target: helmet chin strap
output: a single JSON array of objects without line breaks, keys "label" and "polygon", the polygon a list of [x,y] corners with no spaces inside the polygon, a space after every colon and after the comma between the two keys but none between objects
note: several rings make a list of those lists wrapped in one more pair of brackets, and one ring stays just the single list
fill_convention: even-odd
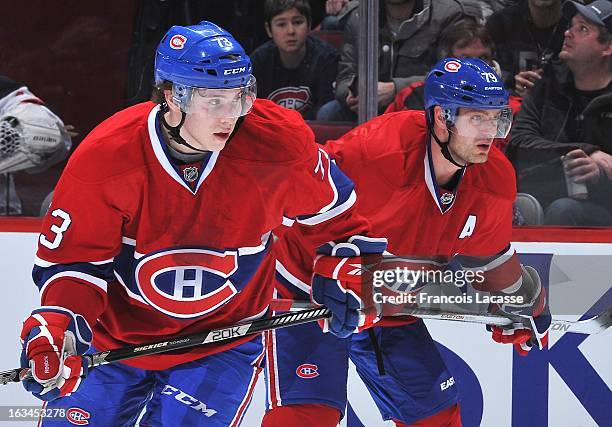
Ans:
[{"label": "helmet chin strap", "polygon": [[161,107],[157,114],[160,122],[168,132],[172,140],[179,144],[201,153],[208,153],[208,150],[202,150],[194,147],[187,142],[180,134],[180,130],[184,123],[186,117],[186,113],[181,110],[181,119],[178,125],[173,127],[169,125],[165,119],[165,115],[169,110],[168,106],[165,102],[161,104]]},{"label": "helmet chin strap", "polygon": [[436,134],[433,127],[433,124],[430,123],[429,128],[430,128],[430,132],[436,142],[441,149],[442,154],[444,157],[446,159],[454,165],[460,168],[464,167],[469,166],[469,163],[463,164],[465,165],[460,164],[454,160],[449,150],[449,145],[452,137],[452,133],[447,125],[449,135],[448,140],[444,142],[441,141]]}]

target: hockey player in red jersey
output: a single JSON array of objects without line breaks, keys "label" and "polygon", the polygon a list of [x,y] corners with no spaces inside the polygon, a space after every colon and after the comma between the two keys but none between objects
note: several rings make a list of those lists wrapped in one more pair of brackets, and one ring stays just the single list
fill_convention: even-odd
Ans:
[{"label": "hockey player in red jersey", "polygon": [[[483,279],[473,284],[474,288],[520,302],[495,308],[523,316],[524,323],[504,330],[493,328],[493,340],[503,343],[513,343],[522,355],[534,347],[545,348],[550,321],[545,292],[535,269],[521,265],[511,245],[512,207],[516,192],[513,167],[492,142],[507,135],[511,122],[508,95],[501,80],[485,62],[474,58],[441,60],[428,75],[425,84],[425,111],[406,111],[380,116],[356,128],[339,140],[327,142],[326,149],[341,168],[354,182],[358,197],[355,209],[371,221],[373,232],[388,237],[388,251],[393,255],[424,260],[437,268],[444,267],[454,256],[464,270],[479,270]],[[320,331],[316,325],[302,325],[296,328],[268,332],[267,359],[268,410],[263,427],[335,426],[343,416],[345,408],[348,359],[352,360],[385,420],[394,420],[397,426],[460,426],[461,421],[454,382],[423,322],[414,318],[383,317],[371,328],[343,339]],[[335,285],[328,279],[311,281],[312,248],[299,229],[288,229],[275,248],[278,252],[277,269],[278,293],[286,298],[307,299],[332,307],[339,304]],[[357,289],[350,269],[337,269],[334,278],[346,288]],[[321,256],[315,259],[314,272],[319,274],[327,269]]]},{"label": "hockey player in red jersey", "polygon": [[[367,221],[351,212],[356,198],[352,183],[314,142],[313,134],[297,112],[286,110],[267,100],[257,100],[249,57],[231,35],[214,24],[205,21],[192,27],[173,26],[158,45],[155,66],[155,80],[160,103],[147,102],[120,111],[93,130],[75,151],[58,183],[49,212],[43,222],[33,276],[41,294],[41,305],[25,320],[21,335],[23,341],[22,366],[32,368],[33,379],[23,382],[28,390],[54,407],[75,408],[58,426],[84,420],[94,426],[144,425],[167,426],[238,426],[251,397],[264,353],[263,337],[259,335],[219,344],[166,353],[88,369],[80,356],[86,351],[99,351],[172,338],[264,316],[273,293],[275,261],[272,252],[272,229],[294,222],[306,228],[316,246],[334,239],[360,238],[368,229]],[[386,246],[385,239],[371,239],[380,254]]]}]

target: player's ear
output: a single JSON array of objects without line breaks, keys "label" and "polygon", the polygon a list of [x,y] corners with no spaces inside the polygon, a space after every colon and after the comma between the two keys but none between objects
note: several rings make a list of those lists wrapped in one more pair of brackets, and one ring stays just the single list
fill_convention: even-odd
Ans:
[{"label": "player's ear", "polygon": [[436,127],[442,128],[446,129],[446,121],[445,116],[441,107],[437,105],[435,106],[434,107],[434,123]]},{"label": "player's ear", "polygon": [[164,89],[163,94],[164,92],[164,98],[166,103],[171,111],[176,112],[180,111],[180,107],[176,103],[173,98],[172,95],[172,90],[168,89]]},{"label": "player's ear", "polygon": [[608,41],[608,45],[606,49],[603,52],[603,56],[608,56],[608,59],[611,60],[612,56],[612,41]]}]

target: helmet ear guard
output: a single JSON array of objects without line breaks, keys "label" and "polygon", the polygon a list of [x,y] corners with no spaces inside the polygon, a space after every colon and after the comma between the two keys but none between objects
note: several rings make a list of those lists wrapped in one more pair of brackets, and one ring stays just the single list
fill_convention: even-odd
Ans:
[{"label": "helmet ear guard", "polygon": [[438,115],[439,119],[446,123],[447,127],[454,125],[454,120],[455,114],[448,108],[441,108],[442,112]]},{"label": "helmet ear guard", "polygon": [[183,112],[187,113],[190,102],[193,94],[193,90],[192,88],[179,83],[172,83],[172,99],[179,107]]},{"label": "helmet ear guard", "polygon": [[[437,114],[437,119],[444,123],[447,129],[454,126],[456,115],[456,111],[450,108],[444,108],[440,106],[441,111]],[[426,115],[429,121],[433,123],[435,116],[434,107],[431,107],[431,114]]]}]

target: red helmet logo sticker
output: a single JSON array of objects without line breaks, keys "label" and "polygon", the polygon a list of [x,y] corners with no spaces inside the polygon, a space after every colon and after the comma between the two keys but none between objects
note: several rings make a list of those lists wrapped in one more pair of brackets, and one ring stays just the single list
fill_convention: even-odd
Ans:
[{"label": "red helmet logo sticker", "polygon": [[185,43],[186,43],[187,39],[185,36],[181,35],[175,35],[170,39],[169,44],[172,49],[183,49]]},{"label": "red helmet logo sticker", "polygon": [[450,60],[444,65],[444,69],[449,72],[458,72],[458,71],[461,67],[461,63],[458,63],[460,62],[454,60]]},{"label": "red helmet logo sticker", "polygon": [[318,366],[313,364],[303,364],[298,366],[296,370],[296,374],[298,377],[307,379],[314,378],[319,376],[318,370]]}]

